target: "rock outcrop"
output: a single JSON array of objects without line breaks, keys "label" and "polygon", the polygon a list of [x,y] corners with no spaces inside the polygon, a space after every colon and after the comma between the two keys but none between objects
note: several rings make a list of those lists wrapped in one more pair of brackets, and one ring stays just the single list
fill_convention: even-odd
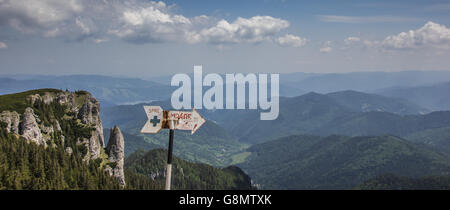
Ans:
[{"label": "rock outcrop", "polygon": [[[84,91],[74,92],[51,90],[47,92],[42,90],[40,94],[30,94],[24,98],[28,106],[22,114],[15,111],[4,111],[0,113],[0,120],[2,128],[7,132],[16,134],[31,142],[41,145],[54,147],[61,146],[64,148],[67,155],[73,155],[74,149],[65,145],[67,124],[68,122],[77,124],[80,128],[84,128],[82,135],[75,137],[76,145],[83,145],[87,148],[83,152],[83,160],[87,163],[91,160],[100,158],[109,164],[103,165],[105,171],[109,172],[110,175],[116,177],[121,185],[125,187],[124,164],[124,139],[120,130],[116,125],[111,131],[110,139],[106,151],[108,158],[103,152],[105,148],[102,122],[100,116],[100,103],[89,93]],[[45,108],[42,104],[49,105],[47,106],[59,112],[58,118],[48,113],[42,113],[41,109]],[[65,108],[64,113],[61,113],[61,106],[55,106],[55,102]],[[57,134],[61,142],[53,141]],[[89,135],[84,132],[91,132]]]},{"label": "rock outcrop", "polygon": [[52,94],[48,92],[45,92],[43,96],[36,94],[28,96],[29,103],[30,102],[33,106],[37,101],[42,102],[47,105],[53,102],[55,98],[56,97]]},{"label": "rock outcrop", "polygon": [[[51,93],[47,92],[41,95],[37,94],[31,95],[27,97],[28,101],[33,105],[38,102],[46,104],[51,104],[52,102],[56,102],[67,107],[69,112],[75,113],[76,118],[80,120],[82,124],[83,123],[96,129],[91,132],[91,136],[89,139],[85,138],[80,140],[79,144],[85,145],[88,149],[88,151],[83,159],[87,162],[91,159],[97,159],[100,157],[101,151],[104,146],[104,139],[102,122],[100,118],[100,105],[98,101],[87,92],[83,93],[84,100],[83,104],[78,104],[77,99],[77,93],[67,92],[62,91],[57,93]],[[59,122],[54,122],[56,130],[60,130]],[[40,127],[44,128],[47,132],[49,128]],[[60,137],[64,140],[64,135]]]},{"label": "rock outcrop", "polygon": [[70,155],[74,152],[73,151],[71,147],[67,147],[66,146],[65,151],[68,155]]},{"label": "rock outcrop", "polygon": [[109,162],[114,163],[116,163],[115,164],[114,168],[108,167],[105,170],[109,172],[111,176],[117,177],[119,181],[122,186],[125,186],[124,168],[124,139],[122,134],[120,130],[117,126],[113,126],[115,127],[111,130],[110,136],[107,147],[106,146],[106,151],[109,157]]},{"label": "rock outcrop", "polygon": [[104,139],[102,122],[100,118],[100,104],[95,98],[90,95],[86,95],[85,103],[81,107],[78,112],[77,118],[80,119],[83,124],[86,124],[94,127],[95,129],[91,134],[91,138],[87,141],[86,145],[89,150],[89,154],[91,159],[96,159],[100,156],[101,150],[104,146]]},{"label": "rock outcrop", "polygon": [[32,106],[33,105],[37,102],[41,102],[48,105],[49,104],[55,101],[60,104],[63,105],[63,104],[68,106],[69,110],[69,111],[77,113],[78,111],[78,105],[76,101],[76,94],[71,92],[65,92],[51,93],[47,92],[42,96],[38,94],[30,95],[26,98]]},{"label": "rock outcrop", "polygon": [[11,132],[17,134],[19,134],[19,127],[20,117],[18,113],[14,111],[13,112],[7,111],[2,111],[4,112],[0,113],[0,121],[6,123],[6,130],[7,132]]},{"label": "rock outcrop", "polygon": [[56,99],[54,100],[60,104],[64,104],[68,106],[69,110],[70,111],[76,113],[78,112],[78,106],[76,100],[76,96],[74,93],[68,92],[61,92],[56,95]]},{"label": "rock outcrop", "polygon": [[30,141],[34,142],[37,144],[47,146],[47,144],[41,132],[38,122],[40,122],[39,118],[36,116],[32,108],[28,107],[29,108],[26,108],[22,118],[23,118],[21,123],[20,124],[20,135],[26,139]]}]

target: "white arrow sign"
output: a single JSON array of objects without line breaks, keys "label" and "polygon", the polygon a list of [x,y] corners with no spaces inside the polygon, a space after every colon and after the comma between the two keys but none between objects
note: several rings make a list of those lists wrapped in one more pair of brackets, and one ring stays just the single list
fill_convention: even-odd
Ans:
[{"label": "white arrow sign", "polygon": [[206,121],[198,112],[195,108],[192,112],[186,111],[168,111],[168,120],[173,120],[177,123],[175,125],[175,129],[180,130],[191,130],[191,134],[194,134]]},{"label": "white arrow sign", "polygon": [[161,129],[165,128],[169,128],[167,121],[173,120],[175,125],[174,129],[179,130],[190,130],[193,135],[206,121],[195,109],[192,111],[163,111],[162,107],[156,106],[144,106],[144,109],[148,118],[147,122],[141,130],[141,133],[148,134],[154,134],[158,133]]},{"label": "white arrow sign", "polygon": [[148,118],[148,119],[141,131],[141,133],[155,134],[159,132],[163,127],[164,119],[163,120],[164,114],[164,112],[162,108],[158,106],[144,106],[144,109]]}]

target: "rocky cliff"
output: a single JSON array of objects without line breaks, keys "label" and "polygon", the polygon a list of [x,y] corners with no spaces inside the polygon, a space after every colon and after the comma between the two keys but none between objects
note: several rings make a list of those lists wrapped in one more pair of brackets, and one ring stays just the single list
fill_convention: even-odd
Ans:
[{"label": "rocky cliff", "polygon": [[38,122],[40,123],[41,122],[38,117],[39,116],[35,115],[33,108],[27,107],[23,115],[22,120],[20,124],[20,132],[21,136],[28,140],[36,143],[42,145],[47,146],[46,140],[44,138],[40,128]]},{"label": "rocky cliff", "polygon": [[120,130],[117,126],[113,126],[115,127],[111,130],[110,136],[107,147],[106,146],[106,151],[108,155],[110,163],[114,163],[111,168],[109,164],[106,169],[110,174],[112,176],[117,177],[121,185],[123,186],[125,185],[124,168],[124,139],[122,134]]},{"label": "rocky cliff", "polygon": [[6,130],[7,132],[11,132],[17,134],[19,134],[19,124],[20,118],[19,114],[15,111],[12,112],[8,111],[2,111],[4,112],[0,113],[0,121],[5,123],[6,125]]},{"label": "rocky cliff", "polygon": [[[72,154],[74,147],[80,150],[84,161],[87,163],[92,160],[98,161],[103,168],[113,176],[118,178],[121,185],[125,185],[123,169],[124,149],[124,139],[118,127],[113,127],[106,154],[105,155],[103,129],[102,122],[100,118],[100,104],[90,93],[83,91],[72,92],[49,89],[43,89],[2,96],[2,101],[0,101],[0,122],[3,128],[6,132],[14,134],[23,138],[30,142],[46,147],[50,146],[55,147],[59,145],[63,147],[68,155]],[[70,136],[70,141],[74,142],[71,147],[64,143]]]},{"label": "rocky cliff", "polygon": [[91,159],[97,159],[100,155],[100,151],[104,146],[104,142],[103,129],[102,122],[100,118],[100,105],[98,101],[93,97],[89,93],[86,97],[84,102],[82,106],[79,110],[77,115],[78,119],[80,119],[83,124],[89,125],[95,128],[91,133],[91,137],[88,139],[83,139],[83,143],[89,148],[89,154]]}]

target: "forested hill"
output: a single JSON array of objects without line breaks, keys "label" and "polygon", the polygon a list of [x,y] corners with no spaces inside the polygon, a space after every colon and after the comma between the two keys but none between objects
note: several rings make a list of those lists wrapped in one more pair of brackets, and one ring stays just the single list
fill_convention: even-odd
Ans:
[{"label": "forested hill", "polygon": [[72,93],[53,89],[42,89],[14,94],[0,96],[0,189],[120,189],[124,182],[113,175],[117,175],[112,170],[121,171],[117,163],[109,158],[113,157],[104,149],[103,132],[101,121],[98,114],[99,104],[89,93],[82,91]]},{"label": "forested hill", "polygon": [[[111,131],[104,129],[100,117],[100,103],[89,93],[84,91],[70,92],[53,89],[41,89],[25,92],[0,96],[0,189],[133,189],[163,189],[165,164],[167,152],[160,150],[153,150],[149,152],[139,150],[124,161],[126,141],[134,136],[127,133],[123,134],[116,125]],[[204,164],[192,163],[174,157],[173,178],[173,189],[251,189],[251,180],[241,169],[233,166],[221,169]],[[135,137],[129,140],[136,143],[142,143],[143,139]],[[104,141],[104,132],[110,133],[108,141]],[[141,145],[135,143],[136,149]],[[126,170],[124,171],[124,162],[126,162]]]},{"label": "forested hill", "polygon": [[[206,164],[189,162],[174,156],[172,170],[172,189],[179,189],[198,190],[202,189],[215,190],[221,190],[252,189],[251,180],[249,176],[244,173],[241,169],[235,166],[231,166],[224,168],[216,168]],[[126,179],[129,180],[129,184],[136,187],[133,189],[164,189],[165,171],[167,156],[167,151],[162,149],[157,149],[146,152],[143,150],[138,150],[126,158],[125,163],[125,169]]]},{"label": "forested hill", "polygon": [[418,178],[426,176],[450,176],[450,157],[443,153],[438,152],[423,145],[415,144],[395,136],[373,136],[350,137],[333,135],[328,137],[308,136],[291,136],[267,142],[250,147],[247,152],[251,153],[244,163],[239,164],[252,178],[256,183],[261,185],[263,189],[352,189],[368,180],[388,173],[411,178]]},{"label": "forested hill", "polygon": [[385,174],[372,179],[371,179],[356,187],[353,189],[360,190],[450,190],[450,176],[430,176],[419,178],[413,178],[402,176],[397,176],[393,174]]},{"label": "forested hill", "polygon": [[[301,96],[290,98],[280,98],[280,108],[279,116],[276,120],[270,121],[261,121],[257,112],[243,114],[237,118],[237,122],[231,124],[230,132],[237,137],[242,142],[253,144],[260,143],[291,135],[298,135],[307,134],[325,136],[331,135],[362,136],[366,136],[391,135],[400,136],[404,138],[416,132],[450,126],[450,111],[442,111],[423,114],[421,108],[415,105],[402,100],[392,99],[371,94],[358,93],[353,91],[347,91],[328,94],[309,93]],[[411,115],[407,113],[415,113],[417,114]]]}]

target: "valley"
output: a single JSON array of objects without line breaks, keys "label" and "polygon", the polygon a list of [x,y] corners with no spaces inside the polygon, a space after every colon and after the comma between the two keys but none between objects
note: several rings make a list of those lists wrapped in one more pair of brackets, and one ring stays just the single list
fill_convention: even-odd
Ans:
[{"label": "valley", "polygon": [[[280,80],[287,79],[280,88],[294,87],[291,92],[281,90],[280,106],[278,119],[271,121],[260,121],[259,110],[198,110],[207,121],[194,135],[183,131],[175,132],[174,154],[176,158],[176,175],[175,182],[176,189],[347,189],[388,189],[408,188],[409,184],[432,183],[433,188],[446,187],[446,177],[450,176],[450,143],[450,111],[446,111],[445,82],[433,85],[396,88],[390,86],[388,73],[381,77],[386,81],[367,89],[348,87],[352,90],[331,91],[315,89],[319,92],[310,92],[314,86],[294,85],[294,81],[321,81],[336,77],[332,75],[300,74],[288,78],[281,76]],[[124,175],[128,184],[125,189],[162,189],[165,154],[168,142],[168,131],[163,131],[156,135],[144,135],[139,132],[147,119],[143,110],[143,105],[156,105],[168,109],[173,109],[164,91],[171,92],[170,88],[156,82],[152,83],[142,80],[86,76],[51,77],[46,83],[51,87],[94,90],[92,96],[99,96],[101,107],[98,114],[103,126],[96,131],[102,133],[105,147],[110,140],[110,127],[119,126],[124,140]],[[46,92],[57,94],[62,90],[45,89],[28,92],[2,96],[4,100],[0,101],[0,112],[14,110],[22,114],[28,106],[26,96],[38,93],[42,99]],[[0,85],[0,92],[16,92],[20,83],[24,85],[20,88],[46,87],[41,78],[21,81],[10,79]],[[54,117],[47,109],[34,111],[49,125]],[[445,80],[445,73],[435,72],[421,79],[424,85],[438,77]],[[354,77],[367,78],[374,75],[349,74],[347,78],[337,75],[343,81],[341,89],[345,88],[344,82]],[[73,102],[79,106],[83,105],[85,91],[79,91],[80,96]],[[426,95],[428,103],[421,103],[419,95],[408,97],[415,92]],[[385,184],[390,180],[398,180],[399,185]],[[83,80],[81,84],[70,86],[75,80]],[[7,134],[2,134],[4,139],[17,138]],[[115,92],[111,94],[101,88],[111,88]],[[80,130],[70,134],[78,138]],[[411,77],[420,73],[410,71]],[[136,104],[132,101],[151,101]],[[7,186],[18,186],[9,181]],[[101,161],[100,165],[93,168],[103,166],[105,161]],[[93,81],[104,81],[95,85]],[[137,93],[133,88],[142,89]],[[401,84],[411,85],[411,81]],[[128,94],[131,90],[136,95]],[[106,158],[103,151],[101,157]]]}]

